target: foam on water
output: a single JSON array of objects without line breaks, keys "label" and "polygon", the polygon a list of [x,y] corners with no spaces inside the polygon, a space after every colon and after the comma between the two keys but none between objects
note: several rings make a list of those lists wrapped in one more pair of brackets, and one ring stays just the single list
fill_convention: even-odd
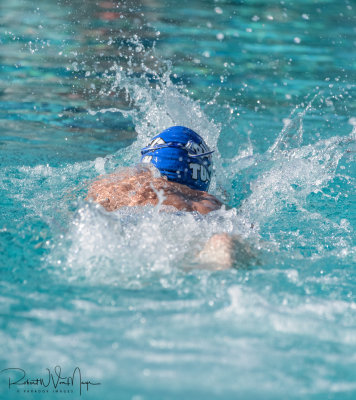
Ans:
[{"label": "foam on water", "polygon": [[[109,112],[120,113],[126,117],[131,118],[137,133],[137,140],[131,147],[129,154],[125,160],[127,163],[137,162],[139,151],[155,135],[170,126],[179,125],[187,126],[201,134],[211,148],[216,148],[220,130],[220,125],[209,119],[204,113],[198,102],[194,101],[184,94],[182,88],[173,84],[170,77],[171,71],[169,62],[164,62],[162,68],[164,72],[160,74],[150,69],[142,62],[141,67],[144,71],[138,78],[131,69],[127,71],[115,63],[104,77],[103,89],[99,93],[103,96],[108,96],[114,93],[124,93],[125,99],[129,106],[126,110],[115,108],[92,110],[87,110],[92,115]],[[152,51],[148,51],[149,56]]]}]

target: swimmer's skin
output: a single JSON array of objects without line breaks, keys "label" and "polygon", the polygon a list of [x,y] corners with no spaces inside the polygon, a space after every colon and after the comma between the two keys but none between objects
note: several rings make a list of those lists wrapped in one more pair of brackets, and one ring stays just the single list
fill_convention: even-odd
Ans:
[{"label": "swimmer's skin", "polygon": [[172,206],[178,210],[185,211],[196,211],[202,214],[206,214],[222,207],[222,203],[212,195],[206,192],[192,189],[185,185],[170,181],[164,176],[154,176],[154,173],[148,169],[137,171],[128,169],[123,171],[106,176],[92,183],[88,193],[88,199],[92,199],[103,206],[108,211],[114,211],[125,206],[132,206],[157,205],[159,201],[158,192],[162,194],[164,199],[162,204],[168,206]]},{"label": "swimmer's skin", "polygon": [[[91,199],[95,202],[100,204],[108,211],[114,211],[122,207],[131,206],[158,205],[160,196],[163,200],[162,205],[171,206],[178,210],[187,211],[196,211],[202,214],[206,214],[210,212],[221,208],[222,204],[217,198],[207,192],[195,190],[181,184],[167,180],[165,176],[156,176],[154,172],[149,169],[128,169],[102,177],[92,183],[89,189],[87,200]],[[198,256],[198,260],[204,264],[208,265],[212,265],[214,269],[226,269],[231,268],[236,260],[235,251],[236,243],[242,240],[224,233],[213,235],[208,241]]]},{"label": "swimmer's skin", "polygon": [[256,262],[256,257],[250,246],[240,237],[236,235],[232,236],[226,233],[214,234],[207,242],[202,250],[198,255],[198,259],[205,267],[209,269],[222,270],[231,268],[235,263],[235,266],[244,267]]}]

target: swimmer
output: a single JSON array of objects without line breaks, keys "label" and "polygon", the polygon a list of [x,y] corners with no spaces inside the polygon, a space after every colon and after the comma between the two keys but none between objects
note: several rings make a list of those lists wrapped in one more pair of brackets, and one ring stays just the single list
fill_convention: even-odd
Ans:
[{"label": "swimmer", "polygon": [[[176,210],[191,212],[195,211],[201,214],[205,214],[220,209],[223,205],[221,201],[207,192],[210,184],[212,173],[212,152],[204,141],[197,133],[190,129],[182,126],[174,126],[165,130],[153,138],[149,144],[141,150],[141,164],[135,168],[127,169],[102,177],[91,184],[87,198],[101,205],[108,211],[114,211],[122,207],[135,206],[155,205],[160,204],[165,211]],[[238,251],[241,247],[242,239],[223,233],[213,235],[208,241],[198,256],[198,260],[206,265],[211,265],[215,269],[225,269],[230,268],[234,265]]]}]

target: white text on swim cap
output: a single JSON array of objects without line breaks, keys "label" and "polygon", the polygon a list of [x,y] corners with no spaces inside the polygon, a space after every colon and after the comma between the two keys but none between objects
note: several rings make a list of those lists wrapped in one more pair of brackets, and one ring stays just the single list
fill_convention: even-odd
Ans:
[{"label": "white text on swim cap", "polygon": [[204,182],[208,180],[210,180],[210,174],[207,168],[203,165],[198,164],[194,163],[190,163],[189,166],[191,168],[192,172],[192,179],[196,180],[199,179],[198,176],[198,172],[200,176],[200,179],[200,180]]},{"label": "white text on swim cap", "polygon": [[161,138],[159,137],[150,142],[148,146],[151,147],[155,147],[153,146],[167,143]]},{"label": "white text on swim cap", "polygon": [[188,141],[188,142],[186,145],[187,150],[197,155],[199,154],[203,154],[210,151],[207,145],[203,142],[202,142],[199,144],[195,142],[191,141]]}]

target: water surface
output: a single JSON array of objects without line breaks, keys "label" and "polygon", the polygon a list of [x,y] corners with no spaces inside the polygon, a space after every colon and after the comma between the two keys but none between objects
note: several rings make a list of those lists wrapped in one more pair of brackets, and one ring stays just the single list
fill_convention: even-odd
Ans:
[{"label": "water surface", "polygon": [[[352,1],[225,1],[141,2],[49,1],[38,3],[14,0],[0,6],[1,67],[0,72],[0,187],[2,203],[0,218],[1,314],[1,368],[21,367],[33,378],[46,376],[46,369],[60,365],[66,377],[79,365],[85,378],[102,385],[90,387],[81,397],[115,399],[301,399],[352,399],[356,396],[355,199],[355,6]],[[89,182],[97,176],[137,163],[140,148],[158,131],[175,124],[186,125],[200,133],[216,151],[212,193],[223,199],[229,207],[203,217],[187,213],[181,215],[162,213],[153,207],[109,213],[84,200]],[[255,250],[257,263],[228,271],[211,271],[198,268],[193,259],[210,235],[221,232],[241,235]],[[7,373],[0,374],[0,390],[3,398],[54,398],[79,395],[77,385],[72,394],[17,393],[15,387],[7,388]]]}]

